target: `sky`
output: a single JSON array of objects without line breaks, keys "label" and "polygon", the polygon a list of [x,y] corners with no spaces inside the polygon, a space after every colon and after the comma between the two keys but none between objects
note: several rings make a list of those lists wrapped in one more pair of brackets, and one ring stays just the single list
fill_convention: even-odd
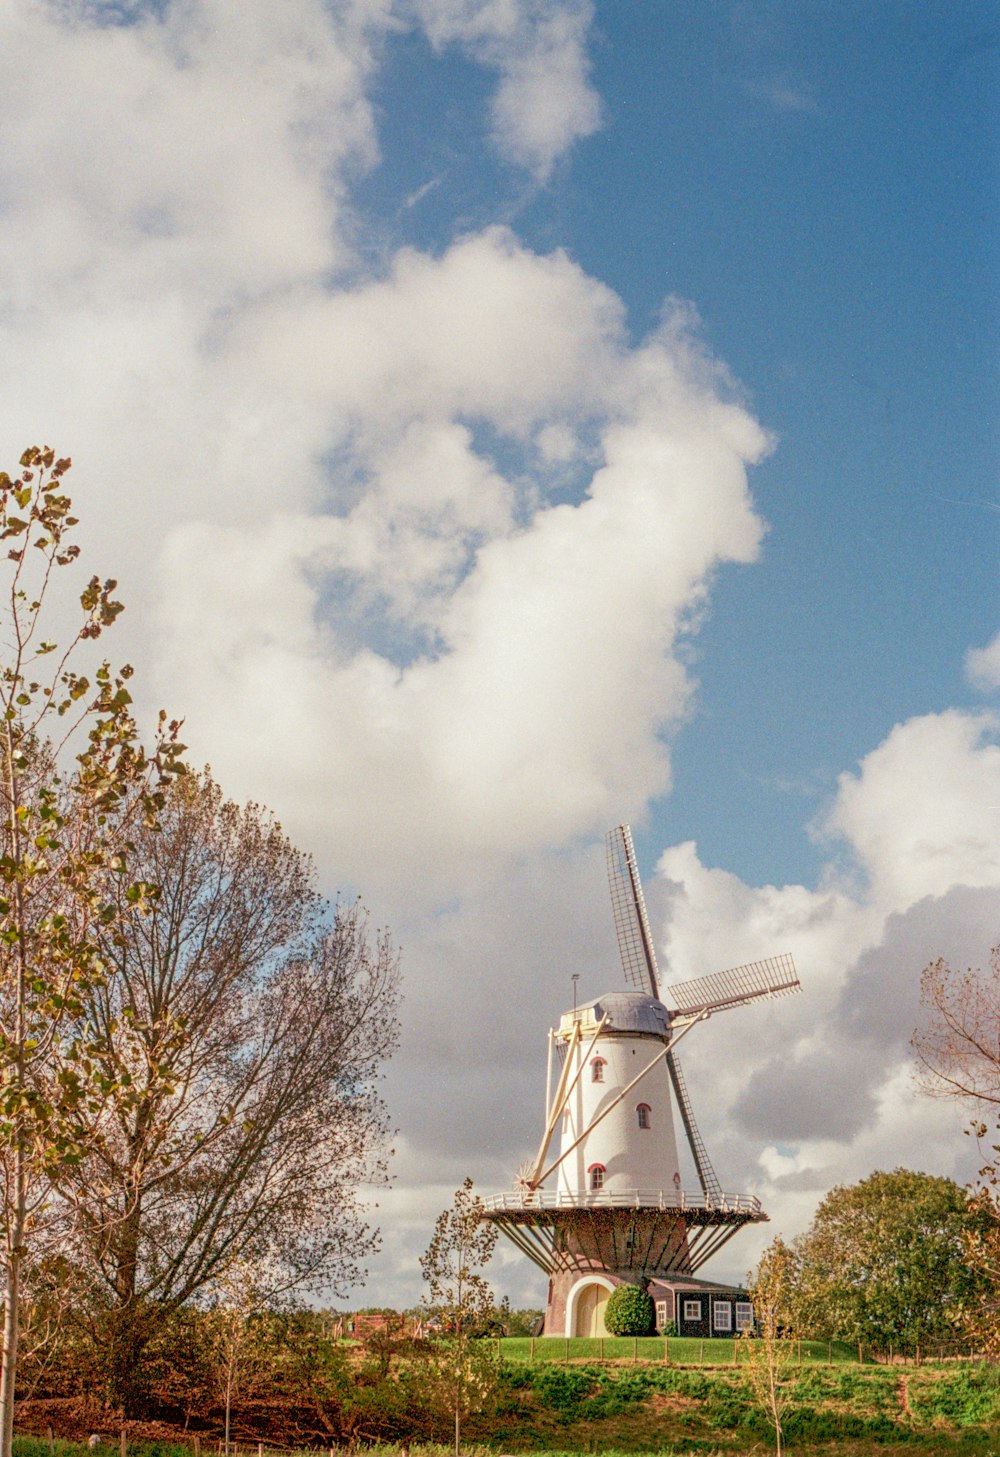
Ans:
[{"label": "sky", "polygon": [[[373,1193],[385,1242],[353,1304],[414,1304],[434,1218],[467,1174],[483,1193],[507,1189],[541,1132],[547,1030],[569,1003],[620,985],[602,853],[606,828],[632,822],[662,969],[679,980],[788,950],[796,957],[802,995],[718,1016],[686,1039],[684,1068],[701,1129],[724,1188],[760,1196],[772,1222],[733,1241],[704,1274],[739,1279],[771,1236],[800,1232],[829,1187],[901,1165],[969,1180],[976,1164],[959,1109],[915,1089],[909,1048],[925,964],[982,965],[1000,937],[1000,488],[997,454],[999,24],[981,2],[573,0],[9,0],[0,11],[0,310],[4,464],[37,442],[72,456],[87,569],[117,576],[126,605],[116,643],[136,664],[140,711],[181,715],[194,763],[209,763],[229,795],[270,805],[332,896],[359,894],[403,948],[403,1039],[384,1084],[397,1144],[392,1188]],[[518,1306],[542,1304],[545,1280],[511,1246],[494,1260],[495,1286]]]}]

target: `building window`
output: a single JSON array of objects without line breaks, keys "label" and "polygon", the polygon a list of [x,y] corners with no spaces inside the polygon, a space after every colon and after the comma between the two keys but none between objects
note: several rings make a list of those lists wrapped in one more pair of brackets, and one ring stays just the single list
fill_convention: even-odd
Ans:
[{"label": "building window", "polygon": [[602,1083],[604,1079],[605,1060],[601,1057],[596,1057],[591,1060],[592,1076],[592,1082],[597,1083]]},{"label": "building window", "polygon": [[637,1113],[638,1127],[643,1130],[647,1130],[651,1128],[651,1110],[648,1104],[642,1103],[637,1106]]},{"label": "building window", "polygon": [[716,1301],[713,1305],[713,1330],[721,1332],[730,1332],[732,1328],[732,1307],[728,1302]]},{"label": "building window", "polygon": [[656,1317],[656,1325],[658,1330],[663,1330],[668,1323],[667,1310],[667,1301],[658,1301],[655,1303]]},{"label": "building window", "polygon": [[591,1190],[596,1191],[603,1189],[604,1185],[606,1171],[605,1166],[598,1164],[592,1164],[588,1170]]},{"label": "building window", "polygon": [[748,1301],[737,1301],[735,1309],[735,1322],[737,1331],[749,1330],[753,1328],[753,1310],[752,1303]]},{"label": "building window", "polygon": [[702,1304],[700,1299],[685,1299],[683,1302],[683,1317],[686,1322],[696,1322],[701,1320],[702,1316]]}]

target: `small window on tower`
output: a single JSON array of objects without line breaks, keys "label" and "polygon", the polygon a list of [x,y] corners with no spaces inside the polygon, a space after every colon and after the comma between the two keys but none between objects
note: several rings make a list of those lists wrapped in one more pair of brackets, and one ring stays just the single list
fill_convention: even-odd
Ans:
[{"label": "small window on tower", "polygon": [[651,1110],[649,1105],[642,1103],[637,1106],[637,1110],[638,1128],[646,1130],[651,1129]]},{"label": "small window on tower", "polygon": [[605,1060],[599,1056],[592,1059],[591,1063],[592,1073],[592,1082],[596,1083],[600,1083],[604,1081],[604,1076]]},{"label": "small window on tower", "polygon": [[590,1190],[595,1191],[603,1189],[606,1171],[605,1166],[598,1164],[593,1164],[588,1171],[590,1180]]}]

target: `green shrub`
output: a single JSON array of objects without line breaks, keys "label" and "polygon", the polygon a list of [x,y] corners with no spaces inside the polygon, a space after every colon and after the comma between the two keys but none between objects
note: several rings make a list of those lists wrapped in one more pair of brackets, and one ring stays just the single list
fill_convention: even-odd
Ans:
[{"label": "green shrub", "polygon": [[653,1302],[649,1295],[634,1285],[622,1284],[615,1289],[609,1298],[604,1313],[604,1319],[607,1330],[613,1335],[638,1337],[647,1335],[654,1329],[655,1311]]}]

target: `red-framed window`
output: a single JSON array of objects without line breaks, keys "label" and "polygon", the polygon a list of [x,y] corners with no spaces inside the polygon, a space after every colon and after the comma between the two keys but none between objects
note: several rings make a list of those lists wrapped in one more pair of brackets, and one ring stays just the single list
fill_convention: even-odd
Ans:
[{"label": "red-framed window", "polygon": [[589,1186],[591,1191],[598,1191],[604,1188],[606,1172],[606,1167],[598,1163],[590,1165],[588,1169]]},{"label": "red-framed window", "polygon": [[651,1110],[650,1105],[641,1102],[636,1108],[638,1127],[643,1130],[647,1130],[651,1128]]},{"label": "red-framed window", "polygon": [[591,1061],[591,1072],[592,1082],[597,1083],[604,1082],[604,1071],[606,1064],[604,1057],[596,1056]]}]

